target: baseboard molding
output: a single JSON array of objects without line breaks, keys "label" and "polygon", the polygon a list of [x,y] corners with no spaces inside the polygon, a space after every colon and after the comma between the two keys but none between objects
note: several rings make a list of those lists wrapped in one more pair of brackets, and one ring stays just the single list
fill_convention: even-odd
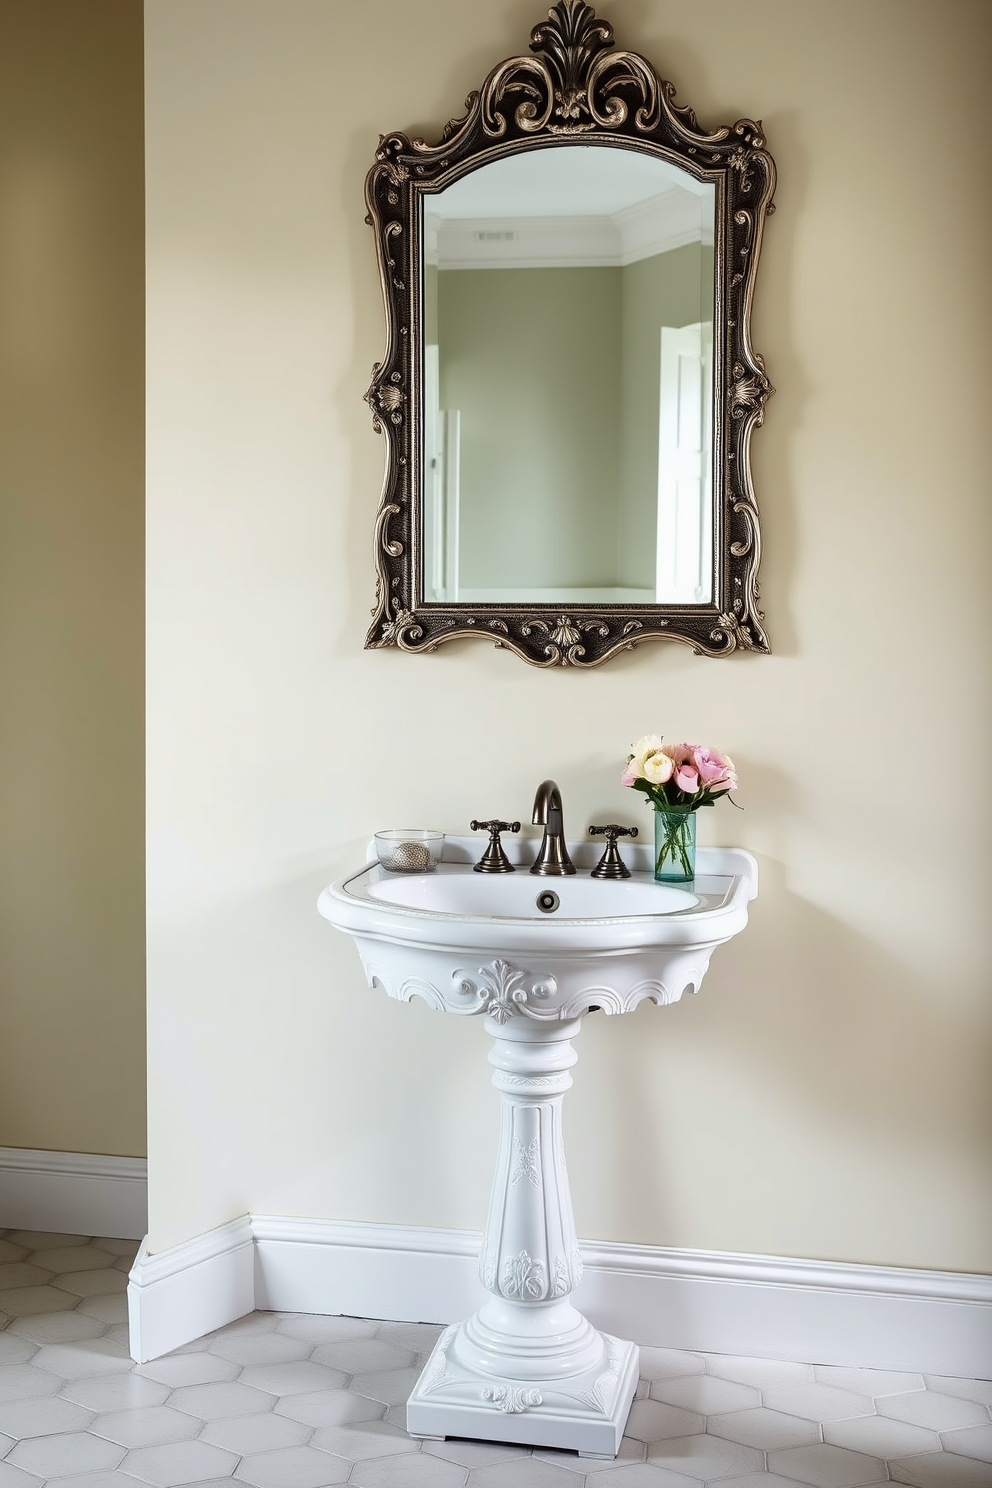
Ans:
[{"label": "baseboard molding", "polygon": [[147,1228],[147,1164],[146,1159],[14,1148],[0,1148],[0,1227],[5,1228],[135,1239],[141,1239]]},{"label": "baseboard molding", "polygon": [[[581,1247],[586,1272],[573,1300],[596,1326],[644,1345],[979,1378],[992,1378],[992,1277],[986,1276],[586,1241]],[[447,1323],[474,1312],[485,1296],[475,1270],[480,1238],[477,1233],[323,1220],[247,1216],[169,1251],[149,1256],[143,1246],[132,1270],[128,1289],[133,1357],[146,1362],[256,1308]]]}]

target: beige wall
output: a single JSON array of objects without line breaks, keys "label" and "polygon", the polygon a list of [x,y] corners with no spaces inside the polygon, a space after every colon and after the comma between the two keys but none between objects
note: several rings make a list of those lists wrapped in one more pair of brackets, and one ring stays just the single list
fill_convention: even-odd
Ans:
[{"label": "beige wall", "polygon": [[143,707],[143,282],[142,9],[134,0],[4,0],[0,7],[0,1145],[130,1155],[144,1152]]},{"label": "beige wall", "polygon": [[360,861],[371,829],[405,819],[462,829],[473,814],[527,813],[538,780],[557,777],[574,834],[603,812],[645,818],[616,780],[627,742],[651,728],[714,743],[739,761],[745,816],[722,805],[700,825],[706,839],[743,843],[760,855],[763,883],[748,932],[717,954],[701,996],[586,1026],[566,1121],[578,1228],[585,1237],[942,1268],[991,1269],[988,1187],[987,727],[987,207],[963,140],[979,138],[987,91],[985,4],[913,0],[602,5],[625,42],[653,56],[706,124],[761,115],[782,174],[778,211],[769,226],[753,331],[778,390],[753,448],[766,537],[762,589],[775,655],[707,661],[675,645],[641,649],[593,673],[540,672],[483,644],[456,644],[426,658],[362,650],[373,586],[369,546],[383,459],[360,398],[383,343],[380,295],[361,187],[380,132],[399,126],[434,136],[495,59],[524,46],[541,5],[432,0],[370,8],[315,0],[150,0],[146,11],[149,276],[149,1123],[152,1248],[162,1248],[247,1210],[477,1228],[484,1216],[496,1131],[482,1026],[391,1001],[364,986],[354,948],[315,914],[319,887]]}]

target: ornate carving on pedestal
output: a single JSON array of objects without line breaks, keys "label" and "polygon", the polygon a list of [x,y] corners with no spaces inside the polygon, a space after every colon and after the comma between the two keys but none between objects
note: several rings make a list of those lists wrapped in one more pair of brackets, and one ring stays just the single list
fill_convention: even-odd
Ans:
[{"label": "ornate carving on pedestal", "polygon": [[490,1401],[498,1409],[505,1414],[519,1413],[542,1404],[544,1399],[537,1389],[506,1385],[487,1387],[481,1393],[483,1400]]},{"label": "ornate carving on pedestal", "polygon": [[510,1181],[512,1187],[526,1177],[534,1187],[539,1188],[541,1181],[539,1153],[539,1142],[536,1137],[525,1147],[518,1138],[515,1142],[515,1159]]},{"label": "ornate carving on pedestal", "polygon": [[479,968],[477,975],[482,981],[482,987],[467,973],[455,972],[452,979],[457,991],[477,999],[477,1006],[471,1011],[484,1011],[495,1019],[496,1023],[505,1024],[516,1012],[533,1013],[529,999],[547,999],[557,992],[557,984],[554,977],[533,978],[529,972],[519,970],[501,958],[496,958],[490,965]]}]

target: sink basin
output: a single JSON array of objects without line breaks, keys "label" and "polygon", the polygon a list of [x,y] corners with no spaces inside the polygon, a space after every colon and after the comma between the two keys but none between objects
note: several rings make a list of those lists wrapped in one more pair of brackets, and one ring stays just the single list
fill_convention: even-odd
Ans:
[{"label": "sink basin", "polygon": [[[515,974],[515,1006],[538,1019],[574,1019],[594,1005],[609,1013],[627,1012],[645,998],[666,1005],[699,988],[714,948],[745,928],[748,902],[758,891],[755,859],[739,849],[699,849],[696,878],[684,888],[656,883],[650,870],[651,848],[644,844],[624,847],[632,878],[622,881],[594,880],[587,875],[603,849],[592,843],[568,843],[579,872],[573,877],[538,877],[526,872],[536,844],[516,839],[506,847],[520,869],[506,876],[474,873],[482,845],[477,837],[446,837],[443,860],[435,874],[397,875],[372,862],[322,892],[318,904],[321,915],[354,938],[370,984],[403,1001],[418,995],[440,1010],[471,1014],[485,1013],[502,1000],[499,978]],[[550,890],[561,902],[552,913],[541,912],[537,899]]]},{"label": "sink basin", "polygon": [[561,1137],[561,1106],[576,1056],[571,1046],[585,1012],[595,1008],[616,1015],[647,999],[663,1005],[699,988],[714,948],[745,928],[748,903],[757,892],[757,868],[751,855],[735,849],[700,849],[695,880],[684,888],[654,882],[648,846],[625,847],[624,856],[635,872],[627,881],[593,880],[587,875],[602,849],[589,843],[567,845],[578,872],[575,877],[535,876],[525,870],[536,847],[531,841],[507,844],[508,856],[525,871],[490,875],[472,871],[484,845],[476,838],[447,838],[437,872],[405,876],[387,872],[374,861],[324,890],[317,903],[322,916],[354,938],[368,981],[401,1001],[421,997],[439,1011],[482,1016],[494,1043],[489,1058],[502,1105],[499,1150],[478,1272],[490,1298],[472,1318],[445,1328],[407,1403],[407,1429],[414,1436],[435,1439],[451,1436],[575,1450],[581,1456],[614,1458],[638,1380],[638,1350],[633,1343],[596,1330],[568,1300],[582,1273]]},{"label": "sink basin", "polygon": [[[496,918],[516,918],[544,920],[552,913],[559,919],[610,919],[668,914],[689,909],[698,903],[697,897],[687,890],[641,878],[616,881],[599,881],[588,878],[540,878],[527,874],[483,875],[465,871],[465,866],[447,862],[435,874],[419,874],[407,877],[386,874],[368,885],[368,894],[374,899],[435,914]],[[553,909],[542,908],[542,900],[549,891],[560,901]]]}]

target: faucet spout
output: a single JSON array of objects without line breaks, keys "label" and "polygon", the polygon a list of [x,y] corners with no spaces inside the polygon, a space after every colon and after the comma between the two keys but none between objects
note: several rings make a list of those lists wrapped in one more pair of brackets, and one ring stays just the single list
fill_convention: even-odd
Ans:
[{"label": "faucet spout", "polygon": [[561,876],[574,874],[576,869],[567,852],[564,833],[561,794],[556,782],[549,779],[541,783],[536,793],[532,818],[533,824],[546,827],[540,851],[529,872],[546,876]]}]

